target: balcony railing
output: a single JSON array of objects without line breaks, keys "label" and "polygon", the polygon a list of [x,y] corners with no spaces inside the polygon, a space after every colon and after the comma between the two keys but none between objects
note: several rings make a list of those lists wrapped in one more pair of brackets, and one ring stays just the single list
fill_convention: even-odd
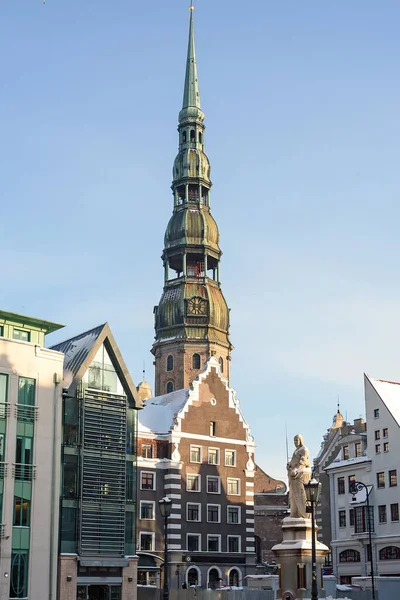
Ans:
[{"label": "balcony railing", "polygon": [[16,404],[15,409],[15,415],[19,421],[28,422],[34,422],[38,417],[38,407],[29,405],[20,404]]},{"label": "balcony railing", "polygon": [[6,419],[10,414],[10,403],[8,402],[0,402],[0,419]]},{"label": "balcony railing", "polygon": [[8,463],[4,462],[0,462],[0,479],[4,479],[7,475],[7,469]]},{"label": "balcony railing", "polygon": [[32,481],[36,476],[36,465],[30,465],[18,463],[13,463],[13,475],[16,480],[27,481]]}]

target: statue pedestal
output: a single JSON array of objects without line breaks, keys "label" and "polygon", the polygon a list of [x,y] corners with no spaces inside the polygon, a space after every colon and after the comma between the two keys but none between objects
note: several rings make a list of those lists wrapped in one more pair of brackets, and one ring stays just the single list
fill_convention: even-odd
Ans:
[{"label": "statue pedestal", "polygon": [[[294,600],[311,597],[312,565],[311,548],[312,544],[311,519],[286,517],[282,523],[283,542],[272,547],[279,570],[279,587],[276,598],[280,600]],[[330,549],[316,540],[316,551],[317,575],[319,598],[325,598],[325,591],[323,590],[322,571],[325,556]]]}]

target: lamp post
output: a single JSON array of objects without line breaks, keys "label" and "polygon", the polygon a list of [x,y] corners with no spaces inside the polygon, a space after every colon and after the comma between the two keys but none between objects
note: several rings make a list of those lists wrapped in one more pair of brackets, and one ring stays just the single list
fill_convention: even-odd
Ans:
[{"label": "lamp post", "polygon": [[353,498],[352,497],[353,502],[357,500],[356,496],[359,491],[365,490],[366,496],[367,520],[369,543],[370,552],[371,572],[372,599],[375,600],[375,591],[374,574],[373,561],[372,542],[371,519],[370,511],[369,496],[371,492],[373,487],[372,485],[368,486],[362,482],[354,481],[351,485],[349,491],[352,494]]},{"label": "lamp post", "polygon": [[161,514],[164,520],[164,572],[163,595],[163,600],[169,600],[168,570],[168,556],[167,533],[167,527],[168,517],[170,516],[172,505],[172,500],[168,497],[164,497],[158,501],[160,509]]},{"label": "lamp post", "polygon": [[311,513],[312,535],[312,571],[311,594],[311,600],[318,600],[317,570],[316,559],[316,548],[315,513],[315,507],[318,502],[321,488],[321,484],[313,477],[308,483],[304,485],[307,501],[311,507],[307,507],[307,511]]}]

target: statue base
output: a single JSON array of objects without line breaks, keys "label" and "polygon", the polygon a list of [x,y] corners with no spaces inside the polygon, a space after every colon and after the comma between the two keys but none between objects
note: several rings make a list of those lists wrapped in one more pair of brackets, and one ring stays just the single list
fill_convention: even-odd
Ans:
[{"label": "statue base", "polygon": [[[280,600],[295,600],[311,597],[312,567],[312,528],[311,519],[286,517],[283,521],[282,525],[283,541],[272,548],[278,568],[279,576],[279,587],[277,591],[276,598]],[[329,548],[316,540],[316,551],[317,579],[319,598],[325,598],[326,594],[323,588],[322,568],[326,554],[329,552]],[[316,533],[318,529],[316,525]]]}]

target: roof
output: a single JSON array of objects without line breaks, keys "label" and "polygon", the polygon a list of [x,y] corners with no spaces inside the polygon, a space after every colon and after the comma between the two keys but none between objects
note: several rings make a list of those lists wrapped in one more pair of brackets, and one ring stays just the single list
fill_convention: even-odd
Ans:
[{"label": "roof", "polygon": [[348,466],[352,466],[358,464],[366,462],[371,462],[370,458],[366,456],[360,456],[362,457],[349,458],[351,459],[343,460],[333,461],[329,466],[324,469],[326,471],[331,469],[340,468]]},{"label": "roof", "polygon": [[150,432],[158,434],[168,433],[172,428],[176,416],[184,408],[189,397],[189,387],[166,394],[149,399],[146,403],[145,409],[140,413],[138,427],[139,432],[146,433]]},{"label": "roof", "polygon": [[45,332],[45,334],[51,333],[60,329],[64,327],[64,325],[37,318],[32,317],[11,312],[0,310],[0,322],[5,321],[9,321],[13,323],[21,324],[35,328]]},{"label": "roof", "polygon": [[400,383],[398,382],[389,381],[371,378],[366,375],[367,378],[381,399],[382,401],[397,423],[400,427]]},{"label": "roof", "polygon": [[193,8],[191,5],[188,48],[185,80],[183,101],[182,108],[191,107],[195,107],[200,108],[200,98],[198,80],[195,48],[193,18]]},{"label": "roof", "polygon": [[136,389],[115,340],[107,323],[105,323],[65,341],[54,345],[50,349],[64,353],[64,366],[63,385],[71,393],[73,393],[92,362],[99,348],[104,343],[111,360],[121,382],[131,407],[142,408],[142,404],[140,400]]}]

